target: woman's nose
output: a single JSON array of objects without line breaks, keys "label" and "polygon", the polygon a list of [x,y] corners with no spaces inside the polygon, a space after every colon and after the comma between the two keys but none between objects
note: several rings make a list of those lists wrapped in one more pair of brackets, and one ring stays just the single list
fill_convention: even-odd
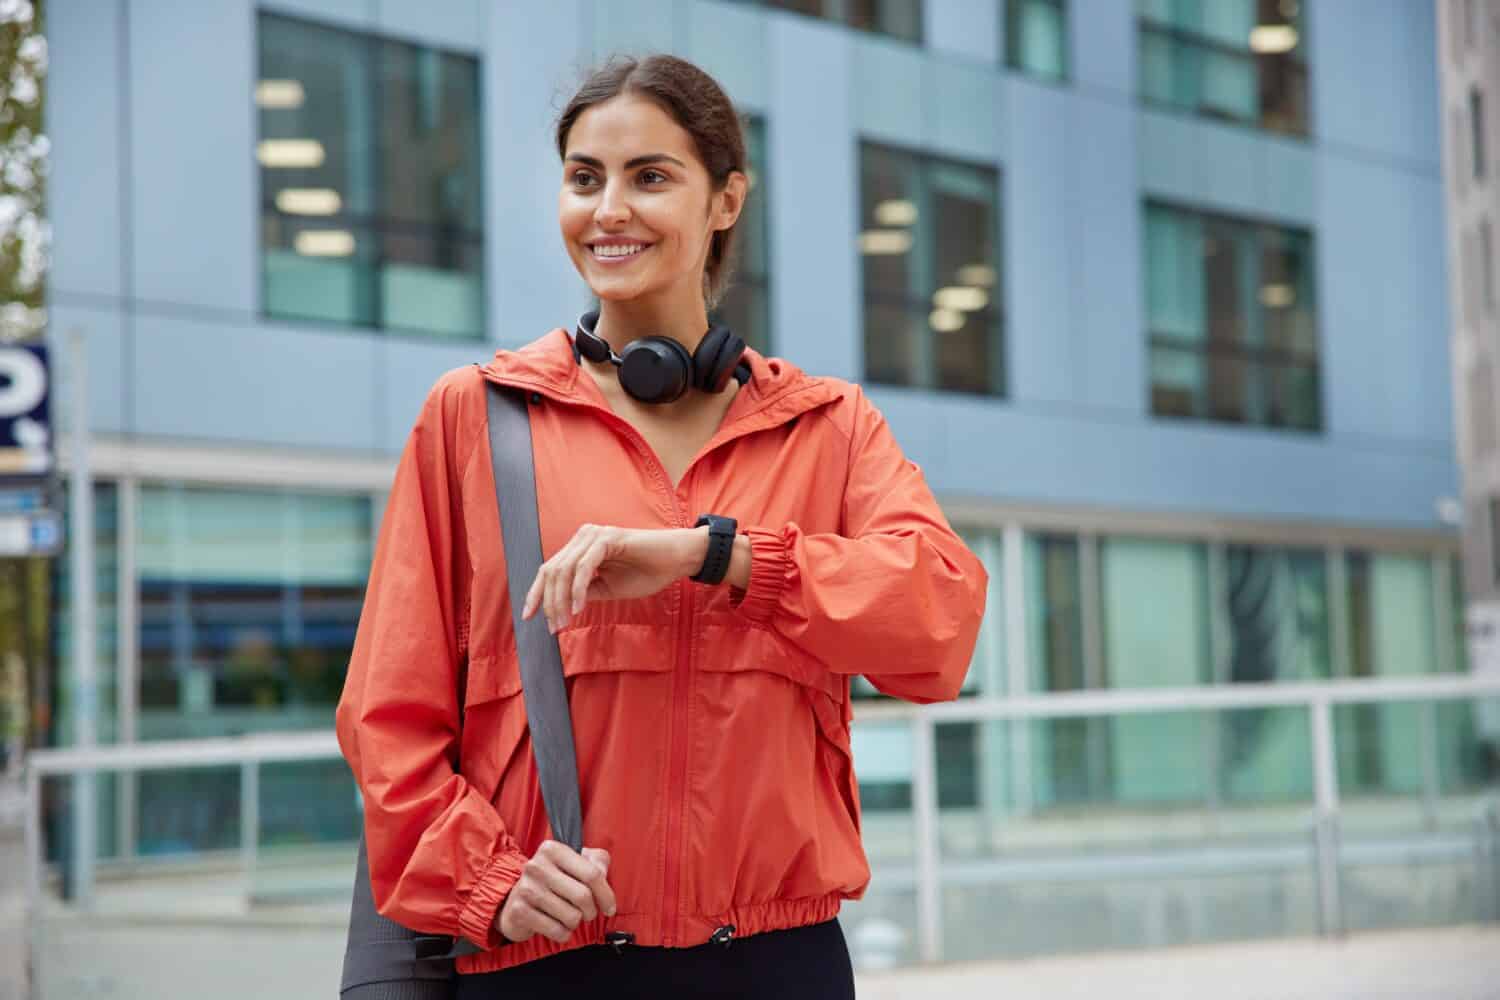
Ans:
[{"label": "woman's nose", "polygon": [[630,213],[628,200],[618,184],[612,182],[606,184],[600,198],[596,212],[596,222],[601,225],[621,223],[628,220]]}]

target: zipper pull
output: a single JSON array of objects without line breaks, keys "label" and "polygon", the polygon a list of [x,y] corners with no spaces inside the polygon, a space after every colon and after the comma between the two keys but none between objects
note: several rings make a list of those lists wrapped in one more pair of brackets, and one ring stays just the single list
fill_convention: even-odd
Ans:
[{"label": "zipper pull", "polygon": [[635,940],[635,936],[633,933],[621,931],[611,931],[605,935],[605,943],[609,945],[613,948],[616,955],[622,955],[624,946],[628,944],[633,944]]},{"label": "zipper pull", "polygon": [[730,946],[736,929],[734,924],[726,924],[716,929],[710,938],[709,942],[723,945],[726,949]]}]

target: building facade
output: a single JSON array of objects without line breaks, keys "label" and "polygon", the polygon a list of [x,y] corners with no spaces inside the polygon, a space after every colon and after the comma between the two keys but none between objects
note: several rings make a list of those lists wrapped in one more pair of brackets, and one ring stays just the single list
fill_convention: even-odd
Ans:
[{"label": "building facade", "polygon": [[1496,374],[1500,360],[1495,336],[1500,319],[1494,227],[1500,215],[1500,194],[1492,179],[1495,150],[1495,95],[1500,86],[1500,5],[1488,0],[1458,0],[1439,4],[1441,112],[1447,204],[1449,274],[1456,433],[1462,480],[1463,536],[1467,594],[1476,601],[1491,606],[1500,596],[1500,560],[1496,556],[1500,522],[1500,453],[1497,449]]},{"label": "building facade", "polygon": [[[1436,26],[1432,5],[1401,0],[928,0],[844,2],[266,0],[49,2],[53,337],[86,333],[99,611],[101,743],[330,727],[393,464],[428,388],[441,373],[572,324],[589,300],[556,235],[553,121],[584,67],[616,52],[675,51],[714,73],[746,116],[754,175],[739,279],[722,312],[761,351],[864,384],[958,526],[991,569],[990,609],[964,697],[1464,673],[1458,534],[1438,514],[1459,492],[1450,395]],[[939,725],[936,729],[936,796],[944,864],[986,864],[1067,845],[1306,841],[1301,815],[1314,793],[1305,715],[1293,708]],[[1122,875],[1084,890],[1009,880],[999,866],[942,896],[950,927],[974,913],[1011,913],[1000,932],[953,936],[942,954],[963,957],[1312,929],[1305,870],[1194,880]],[[1469,706],[1379,705],[1339,713],[1341,788],[1394,808],[1493,782],[1493,756]],[[106,857],[234,846],[236,775],[204,771],[123,778],[102,788],[100,844]],[[905,726],[857,723],[854,754],[876,883],[856,908],[908,925],[914,792],[922,753]],[[341,762],[268,768],[260,788],[264,843],[350,839],[358,816],[345,766]],[[1393,919],[1462,919],[1462,872],[1423,869],[1429,908]],[[58,678],[69,655],[66,561],[55,569]],[[71,742],[74,696],[62,679],[53,743]]]}]

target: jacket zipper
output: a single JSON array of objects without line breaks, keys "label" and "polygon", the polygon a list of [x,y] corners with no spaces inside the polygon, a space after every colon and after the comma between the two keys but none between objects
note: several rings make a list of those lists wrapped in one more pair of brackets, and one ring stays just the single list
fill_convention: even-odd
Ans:
[{"label": "jacket zipper", "polygon": [[[669,745],[668,810],[663,881],[663,946],[674,947],[680,939],[680,915],[678,903],[682,865],[680,843],[683,837],[688,749],[687,712],[693,675],[691,667],[691,625],[695,604],[692,582],[685,578],[680,581],[680,597],[678,663],[673,689],[674,694]],[[555,401],[596,410],[619,429],[653,468],[661,489],[669,498],[676,527],[690,527],[678,494],[659,458],[635,427],[606,407],[549,393],[543,393]],[[711,940],[726,944],[721,927]],[[697,458],[684,474],[684,483]],[[528,392],[536,390],[527,384]],[[789,418],[795,421],[799,414]]]},{"label": "jacket zipper", "polygon": [[[673,686],[673,706],[670,726],[668,788],[666,800],[668,809],[663,880],[663,945],[670,948],[680,939],[680,917],[678,903],[681,875],[681,853],[678,847],[683,836],[688,739],[686,730],[691,678],[691,623],[695,601],[692,582],[685,578],[680,580],[678,657]],[[581,405],[600,410],[627,438],[653,469],[662,490],[670,501],[673,518],[677,527],[691,527],[677,491],[659,458],[642,436],[630,423],[609,410],[585,403]]]},{"label": "jacket zipper", "polygon": [[673,947],[680,941],[680,923],[679,902],[682,860],[681,844],[684,840],[686,784],[688,707],[693,676],[691,661],[691,620],[695,603],[691,581],[683,580],[682,587],[679,639],[679,666],[674,684],[674,715],[671,730],[669,757],[671,764],[667,799],[668,819],[664,881],[664,946]]}]

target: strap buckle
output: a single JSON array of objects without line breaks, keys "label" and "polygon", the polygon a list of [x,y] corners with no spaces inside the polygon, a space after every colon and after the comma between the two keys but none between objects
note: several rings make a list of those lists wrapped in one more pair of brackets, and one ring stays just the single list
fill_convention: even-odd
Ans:
[{"label": "strap buckle", "polygon": [[715,929],[708,942],[722,945],[726,948],[730,947],[736,928],[734,924],[727,924]]},{"label": "strap buckle", "polygon": [[636,936],[632,933],[623,931],[610,931],[605,936],[605,943],[609,945],[613,948],[616,955],[622,955],[624,946],[628,944],[633,944]]}]

